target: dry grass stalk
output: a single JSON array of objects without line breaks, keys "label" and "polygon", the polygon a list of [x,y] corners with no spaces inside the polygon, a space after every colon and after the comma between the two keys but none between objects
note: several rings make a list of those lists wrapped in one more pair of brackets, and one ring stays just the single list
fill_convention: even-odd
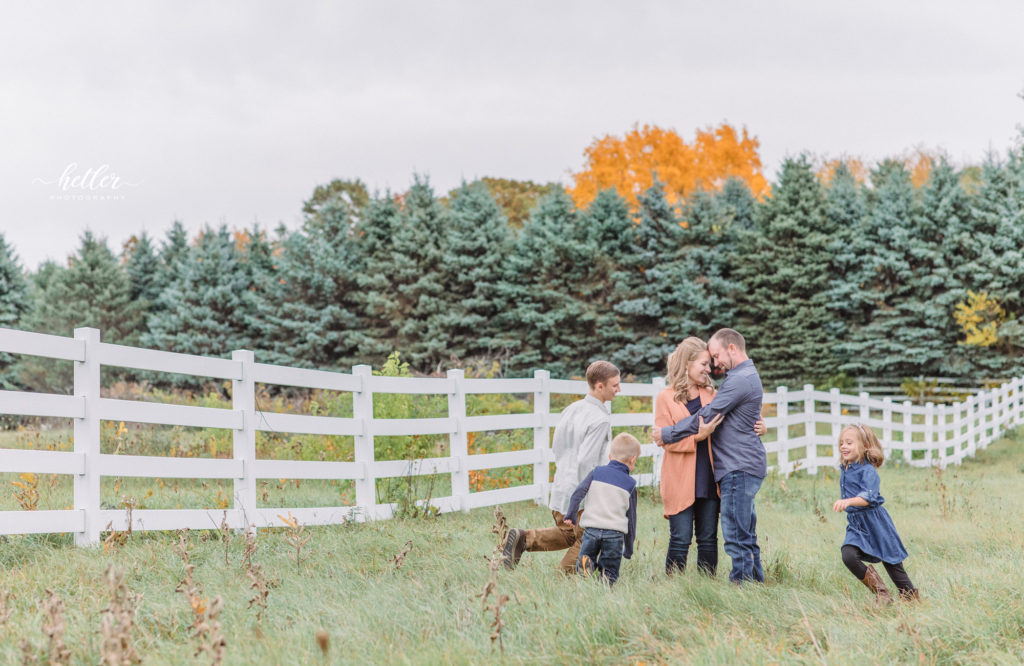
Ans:
[{"label": "dry grass stalk", "polygon": [[495,641],[498,642],[500,650],[503,654],[503,646],[502,633],[505,623],[501,615],[501,608],[509,601],[509,597],[506,593],[496,597],[495,602],[485,609],[494,612],[494,618],[490,626],[492,630],[490,637],[492,648]]},{"label": "dry grass stalk", "polygon": [[407,555],[411,550],[413,546],[413,542],[410,540],[405,543],[404,548],[389,559],[394,565],[396,570],[401,568]]},{"label": "dry grass stalk", "polygon": [[48,640],[47,645],[47,653],[45,660],[50,664],[70,664],[71,653],[63,639],[66,628],[64,622],[64,614],[65,606],[60,596],[47,588],[45,598],[43,602],[43,620],[42,629]]},{"label": "dry grass stalk", "polygon": [[323,629],[316,631],[316,639],[317,643],[325,659],[327,657],[329,649],[329,636],[327,631]]},{"label": "dry grass stalk", "polygon": [[0,625],[4,625],[14,611],[10,608],[8,604],[10,597],[10,592],[4,590],[0,592]]},{"label": "dry grass stalk", "polygon": [[230,527],[227,520],[227,511],[225,508],[219,528],[224,545],[225,567],[229,566],[229,550],[232,537]]},{"label": "dry grass stalk", "polygon": [[297,571],[300,571],[301,562],[305,559],[301,557],[301,550],[310,540],[312,536],[305,533],[305,526],[300,524],[298,520],[289,512],[287,518],[278,514],[278,518],[284,522],[288,527],[288,532],[286,535],[286,540],[295,550],[296,563]]},{"label": "dry grass stalk", "polygon": [[260,564],[253,564],[247,569],[246,574],[251,582],[250,589],[254,590],[254,596],[249,599],[249,609],[255,605],[257,609],[256,617],[257,623],[261,622],[263,614],[267,608],[267,598],[269,594],[269,586]]},{"label": "dry grass stalk", "polygon": [[197,614],[193,627],[195,638],[198,644],[194,656],[198,656],[203,653],[208,653],[211,659],[211,663],[215,665],[222,664],[226,647],[226,641],[222,632],[222,626],[219,618],[223,605],[221,597],[217,596],[208,605],[204,607],[202,615]]},{"label": "dry grass stalk", "polygon": [[129,591],[123,581],[124,573],[112,565],[107,568],[105,575],[107,584],[111,591],[111,600],[109,606],[101,611],[103,615],[101,623],[101,662],[110,666],[128,666],[141,662],[141,657],[132,645],[131,636],[141,595],[137,595]]},{"label": "dry grass stalk", "polygon": [[243,566],[248,569],[252,564],[252,557],[255,553],[257,541],[257,534],[254,526],[250,526],[250,529],[246,531],[244,539],[244,548],[242,558]]},{"label": "dry grass stalk", "polygon": [[134,497],[125,497],[121,503],[121,507],[126,509],[127,530],[123,532],[114,530],[112,521],[107,524],[104,531],[111,532],[103,542],[104,553],[108,553],[113,550],[118,550],[125,545],[133,530],[133,512],[137,502]]},{"label": "dry grass stalk", "polygon": [[503,545],[509,529],[509,527],[501,505],[497,505],[494,509],[495,524],[492,527],[492,533],[496,534],[498,543],[499,550]]}]

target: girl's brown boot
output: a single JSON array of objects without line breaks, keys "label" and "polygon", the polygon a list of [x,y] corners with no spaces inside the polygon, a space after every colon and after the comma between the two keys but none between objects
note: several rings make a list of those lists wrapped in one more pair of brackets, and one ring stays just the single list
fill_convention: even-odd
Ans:
[{"label": "girl's brown boot", "polygon": [[879,575],[872,565],[867,565],[865,575],[861,582],[876,594],[875,601],[875,606],[884,606],[892,603],[892,598],[887,588]]}]

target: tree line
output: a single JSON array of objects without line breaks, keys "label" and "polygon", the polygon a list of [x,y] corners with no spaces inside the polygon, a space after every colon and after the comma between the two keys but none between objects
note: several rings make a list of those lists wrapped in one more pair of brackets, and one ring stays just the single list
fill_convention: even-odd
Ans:
[{"label": "tree line", "polygon": [[[745,334],[766,383],[841,385],[851,377],[949,376],[971,380],[1020,373],[1024,364],[1024,151],[1011,151],[1004,159],[991,158],[969,181],[945,161],[936,162],[922,185],[916,187],[906,163],[883,160],[863,182],[842,162],[823,176],[805,155],[785,160],[768,196],[755,197],[742,179],[729,179],[717,190],[693,189],[673,205],[657,177],[632,205],[613,189],[603,189],[582,209],[561,186],[521,185],[496,193],[495,180],[468,183],[442,197],[420,176],[404,194],[368,193],[359,181],[337,181],[317,188],[304,206],[305,222],[298,230],[250,228],[240,231],[208,227],[192,240],[178,221],[159,240],[140,233],[116,255],[104,240],[87,231],[65,266],[51,262],[24,272],[12,248],[0,237],[0,326],[67,335],[77,326],[100,327],[107,342],[221,357],[236,349],[253,349],[261,362],[345,371],[356,363],[380,364],[395,349],[421,373],[497,361],[510,377],[548,368],[556,378],[579,375],[592,359],[605,357],[639,379],[663,373],[667,355],[681,339],[731,325]],[[70,390],[71,369],[3,354],[0,358],[0,381],[4,388]]]}]

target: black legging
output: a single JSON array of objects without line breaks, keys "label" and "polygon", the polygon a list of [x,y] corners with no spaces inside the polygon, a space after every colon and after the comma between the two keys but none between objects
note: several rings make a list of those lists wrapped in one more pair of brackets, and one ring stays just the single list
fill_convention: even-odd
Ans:
[{"label": "black legging", "polygon": [[[867,571],[867,567],[862,560],[865,555],[858,547],[851,545],[844,545],[841,549],[843,562],[846,566],[859,580],[863,580]],[[882,562],[887,573],[901,594],[911,594],[915,589],[902,563],[893,564]]]}]

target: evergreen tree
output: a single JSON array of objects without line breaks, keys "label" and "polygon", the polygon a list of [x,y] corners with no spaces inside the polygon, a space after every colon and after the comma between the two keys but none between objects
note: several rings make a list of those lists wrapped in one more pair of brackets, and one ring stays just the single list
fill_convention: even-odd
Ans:
[{"label": "evergreen tree", "polygon": [[848,360],[843,370],[874,378],[903,378],[918,375],[935,376],[941,368],[943,359],[951,350],[942,346],[942,328],[948,325],[943,308],[934,302],[950,277],[940,254],[940,239],[933,223],[922,214],[909,173],[901,162],[888,161],[880,165],[873,174],[875,200],[865,225],[863,243],[872,251],[865,256],[860,269],[852,278],[867,291],[865,297],[875,304],[867,322],[853,330],[848,340],[841,344]]},{"label": "evergreen tree", "polygon": [[356,238],[351,225],[351,211],[343,200],[332,200],[317,210],[316,224],[307,224],[305,232],[299,231],[285,235],[281,242],[275,271],[262,273],[272,278],[255,305],[255,324],[260,347],[268,349],[264,356],[268,362],[292,366],[328,369],[343,369],[362,361],[362,355],[369,342],[359,319],[359,306],[355,297],[357,277],[362,269]]},{"label": "evergreen tree", "polygon": [[568,194],[559,188],[543,198],[518,236],[506,267],[506,276],[503,286],[509,305],[501,320],[506,328],[517,333],[520,343],[510,361],[510,367],[519,372],[547,368],[555,378],[582,374],[595,338],[593,320],[579,295],[581,287],[588,280],[598,249]]},{"label": "evergreen tree", "polygon": [[427,333],[426,322],[445,313],[446,302],[445,295],[446,285],[442,282],[439,268],[444,260],[444,246],[448,212],[437,200],[427,179],[416,178],[399,211],[388,251],[377,266],[368,266],[368,270],[382,271],[384,280],[374,282],[375,293],[370,297],[395,333],[395,348],[408,356],[413,366],[426,370],[435,368],[443,360],[448,358],[448,341],[442,338],[432,338]]},{"label": "evergreen tree", "polygon": [[759,219],[754,229],[741,234],[735,264],[742,285],[737,298],[740,325],[735,327],[748,339],[751,356],[757,361],[761,376],[767,382],[798,382],[805,379],[819,380],[835,374],[837,362],[831,352],[833,340],[829,338],[829,324],[833,320],[828,310],[827,286],[829,277],[828,243],[835,230],[826,215],[823,193],[806,156],[785,160],[771,198],[759,208]]},{"label": "evergreen tree", "polygon": [[157,308],[148,318],[148,331],[142,338],[142,345],[165,350],[199,355],[224,356],[237,349],[249,348],[252,342],[249,321],[252,315],[247,309],[250,303],[244,295],[252,286],[252,278],[230,233],[223,226],[215,231],[207,227],[185,257],[177,259],[169,264],[177,267],[178,276],[163,289],[157,301]]},{"label": "evergreen tree", "polygon": [[401,209],[395,197],[388,193],[371,199],[355,228],[361,262],[361,270],[355,272],[354,276],[356,287],[353,297],[361,328],[364,332],[366,341],[361,350],[363,361],[376,364],[381,363],[394,351],[404,351],[399,345],[398,328],[401,322],[401,313],[393,296],[394,291],[391,270],[395,257],[394,240],[401,222]]},{"label": "evergreen tree", "polygon": [[677,323],[685,310],[686,290],[677,288],[681,271],[679,252],[682,230],[675,212],[668,202],[662,184],[656,181],[652,187],[638,197],[638,223],[632,237],[632,245],[622,253],[619,268],[612,277],[615,321],[614,332],[627,332],[610,353],[610,360],[623,370],[644,377],[663,373],[665,360],[678,341],[668,335],[667,331],[675,332],[682,327]]},{"label": "evergreen tree", "polygon": [[511,343],[508,332],[498,326],[497,320],[504,307],[499,290],[503,266],[511,244],[511,236],[507,220],[483,183],[464,185],[453,194],[444,245],[444,257],[436,268],[442,285],[445,305],[442,311],[431,316],[425,323],[426,338],[445,340],[448,356],[458,359],[500,356]]},{"label": "evergreen tree", "polygon": [[[858,281],[864,276],[863,263],[873,252],[866,238],[865,223],[868,211],[863,191],[845,162],[840,162],[836,167],[826,193],[826,214],[834,230],[828,246],[831,276],[828,282],[827,305],[831,318],[827,326],[829,338],[838,342],[832,349],[839,367],[844,367],[852,360],[844,353],[847,349],[845,343],[856,328],[865,325],[870,319],[874,306],[870,292]],[[830,379],[837,380],[843,379],[837,376]]]},{"label": "evergreen tree", "polygon": [[155,302],[161,288],[160,281],[160,263],[148,234],[144,232],[140,236],[136,237],[126,245],[122,258],[131,286],[131,293],[133,300],[140,302],[142,310],[147,312]]},{"label": "evergreen tree", "polygon": [[[80,248],[69,260],[67,268],[45,267],[35,289],[33,308],[25,320],[25,327],[30,330],[59,335],[71,335],[76,327],[92,327],[100,329],[104,341],[132,346],[138,342],[143,320],[142,308],[132,297],[131,281],[104,239],[96,237],[88,231],[82,235]],[[45,359],[23,360],[19,370],[25,382],[37,389],[67,391],[73,387],[71,368],[64,364],[55,364]]]},{"label": "evergreen tree", "polygon": [[159,253],[160,267],[160,282],[161,288],[169,284],[178,277],[178,263],[186,258],[189,252],[188,237],[183,224],[176,219],[166,234]]},{"label": "evergreen tree", "polygon": [[[17,328],[29,308],[28,284],[23,273],[16,255],[13,250],[7,243],[2,233],[0,233],[0,328]],[[0,352],[0,389],[11,390],[18,388],[15,370],[13,366],[14,358],[10,354]]]}]

